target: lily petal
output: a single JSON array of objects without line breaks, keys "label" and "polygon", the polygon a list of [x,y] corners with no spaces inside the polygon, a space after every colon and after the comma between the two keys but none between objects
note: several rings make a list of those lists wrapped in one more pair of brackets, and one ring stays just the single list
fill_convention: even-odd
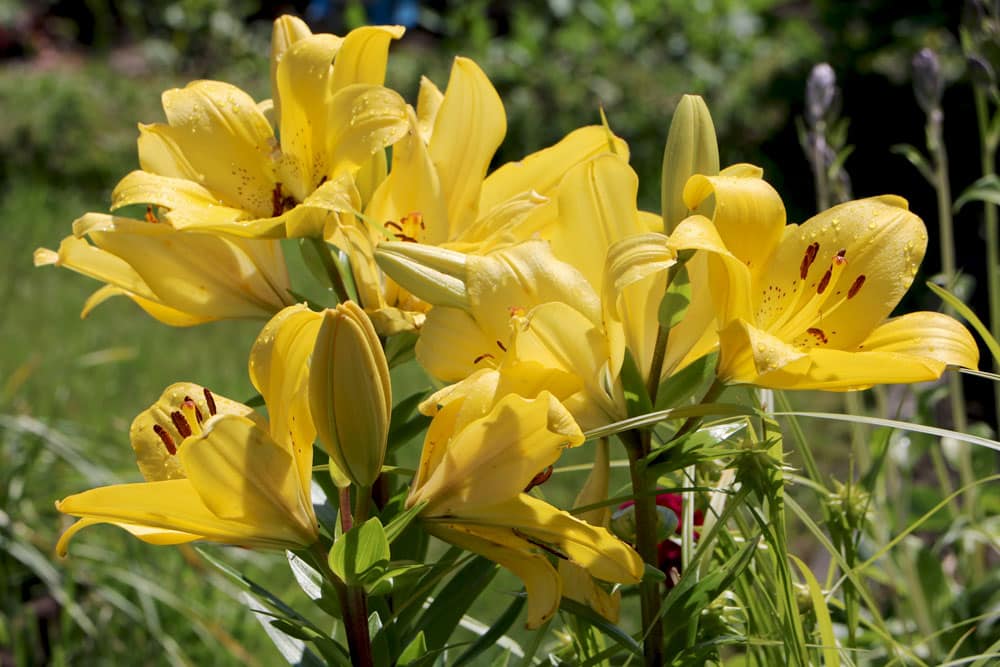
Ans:
[{"label": "lily petal", "polygon": [[388,58],[388,49],[391,41],[402,37],[405,31],[404,26],[363,26],[350,31],[343,41],[334,61],[331,89],[337,91],[349,85],[357,83],[383,85]]}]

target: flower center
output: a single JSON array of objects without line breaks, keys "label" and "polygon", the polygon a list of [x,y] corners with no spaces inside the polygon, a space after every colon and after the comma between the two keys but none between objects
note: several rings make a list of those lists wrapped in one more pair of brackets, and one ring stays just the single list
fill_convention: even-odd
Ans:
[{"label": "flower center", "polygon": [[[189,396],[185,396],[178,409],[169,413],[171,424],[179,435],[183,438],[202,434],[201,424],[204,420],[203,414],[193,399]],[[178,446],[168,430],[162,424],[155,424],[153,428],[154,432],[160,439],[170,455],[176,455]],[[210,416],[217,414],[217,409],[213,394],[205,387],[203,391],[206,406]]]},{"label": "flower center", "polygon": [[419,242],[426,227],[420,212],[412,212],[403,216],[399,222],[389,221],[383,224],[386,229],[393,230],[393,234],[398,240],[406,242]]}]

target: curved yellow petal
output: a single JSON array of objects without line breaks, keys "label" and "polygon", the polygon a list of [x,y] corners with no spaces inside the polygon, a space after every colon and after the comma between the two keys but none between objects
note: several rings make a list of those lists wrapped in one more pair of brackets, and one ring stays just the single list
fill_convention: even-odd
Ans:
[{"label": "curved yellow petal", "polygon": [[[617,241],[644,231],[638,217],[636,198],[638,190],[638,177],[624,159],[608,152],[570,169],[560,184],[557,197],[560,223],[554,228],[550,239],[554,254],[582,271],[597,292],[602,289],[608,248]],[[581,235],[588,240],[584,243],[580,243]]]},{"label": "curved yellow petal", "polygon": [[470,314],[456,308],[435,307],[427,314],[416,347],[417,360],[435,377],[446,382],[457,382],[479,369],[495,367],[498,357],[504,356],[504,352],[496,343],[498,339],[491,339]]},{"label": "curved yellow petal", "polygon": [[435,118],[434,129],[429,144],[431,158],[437,170],[447,207],[449,238],[454,238],[463,227],[477,220],[482,182],[494,153],[500,144],[506,132],[506,118],[502,101],[483,71],[470,59],[458,57],[454,62],[446,91]]},{"label": "curved yellow petal", "polygon": [[390,42],[403,36],[406,29],[402,26],[365,26],[354,29],[346,35],[334,60],[331,88],[335,92],[348,85],[359,83],[381,85],[384,81]]},{"label": "curved yellow petal", "polygon": [[696,175],[689,179],[684,189],[683,198],[689,209],[695,209],[710,196],[715,195],[713,222],[729,251],[747,265],[752,275],[757,276],[776,247],[783,234],[786,221],[785,208],[778,193],[761,178],[763,171],[751,165],[735,165],[724,170],[717,176]]},{"label": "curved yellow petal", "polygon": [[876,327],[860,346],[858,350],[898,353],[933,359],[947,365],[974,369],[978,368],[979,354],[976,342],[968,330],[952,317],[936,312],[915,312],[891,319]]},{"label": "curved yellow petal", "polygon": [[[250,419],[236,415],[220,414],[207,420],[203,435],[187,438],[177,452],[193,489],[210,512],[220,519],[241,522],[253,527],[258,534],[271,540],[306,546],[317,540],[317,528],[310,497],[312,447],[297,449],[278,443]],[[309,471],[310,476],[302,478],[301,471]]]},{"label": "curved yellow petal", "polygon": [[400,95],[391,89],[369,84],[352,84],[337,91],[328,101],[328,131],[326,137],[326,151],[328,156],[325,169],[318,169],[316,173],[323,177],[334,178],[344,173],[353,174],[375,154],[403,138],[409,129],[406,103]]},{"label": "curved yellow petal", "polygon": [[63,239],[57,252],[46,249],[39,249],[34,252],[34,266],[52,265],[63,267],[118,288],[127,293],[140,295],[148,299],[155,300],[156,296],[142,278],[129,263],[109,252],[89,243],[84,239],[70,236]]},{"label": "curved yellow petal", "polygon": [[483,182],[479,205],[480,212],[486,212],[512,198],[527,192],[534,192],[543,196],[552,196],[565,175],[577,165],[610,151],[609,136],[613,137],[615,153],[627,163],[629,154],[627,144],[617,136],[609,135],[609,131],[603,126],[585,126],[571,132],[554,145],[531,154],[520,160],[507,163],[490,174]]},{"label": "curved yellow petal", "polygon": [[293,450],[300,465],[300,478],[309,480],[311,472],[304,462],[311,459],[311,450],[316,433],[310,414],[308,392],[308,364],[322,320],[322,314],[311,311],[305,304],[298,304],[284,309],[272,318],[262,330],[250,351],[249,370],[251,382],[267,404],[271,435],[280,444]]},{"label": "curved yellow petal", "polygon": [[426,143],[430,142],[437,116],[444,98],[439,88],[429,79],[425,76],[421,76],[417,105],[417,112],[419,136]]},{"label": "curved yellow petal", "polygon": [[[209,190],[193,181],[161,175],[139,170],[135,170],[126,175],[116,186],[112,193],[112,211],[125,206],[140,203],[162,207],[169,210],[161,212],[166,222],[177,228],[220,225],[248,218],[249,214],[243,210],[226,206]],[[172,212],[179,210],[178,224],[174,223]]]},{"label": "curved yellow petal", "polygon": [[755,303],[757,325],[799,345],[811,344],[813,336],[806,331],[812,328],[821,330],[829,346],[839,349],[851,349],[862,342],[872,329],[889,315],[909,287],[926,247],[927,237],[923,222],[907,208],[906,201],[896,197],[876,197],[841,204],[819,214],[800,226],[790,226],[766,271],[761,275]]},{"label": "curved yellow petal", "polygon": [[311,31],[305,22],[296,16],[284,15],[273,21],[271,44],[270,67],[270,80],[273,99],[273,107],[275,118],[275,126],[280,126],[280,92],[277,85],[277,72],[278,66],[285,53],[295,42],[312,35]]},{"label": "curved yellow petal", "polygon": [[407,503],[411,506],[425,500],[429,503],[423,513],[428,516],[465,514],[470,506],[502,502],[519,494],[537,474],[556,461],[565,447],[583,443],[583,434],[568,412],[551,394],[543,393],[533,400],[514,395],[505,396],[487,416],[470,423],[452,437],[440,462],[422,486],[412,490]]},{"label": "curved yellow petal", "polygon": [[87,527],[106,523],[124,529],[142,541],[157,545],[177,545],[206,538],[202,535],[186,532],[94,518],[83,518],[78,520],[64,531],[57,542],[56,551],[60,557],[65,557],[68,553],[69,543],[78,532]]},{"label": "curved yellow petal", "polygon": [[[129,437],[139,469],[146,481],[160,481],[185,477],[184,469],[177,454],[180,446],[191,432],[181,433],[173,413],[182,414],[182,404],[187,400],[195,404],[197,417],[201,422],[217,414],[231,414],[248,418],[262,428],[268,427],[266,421],[251,408],[241,403],[211,392],[203,386],[188,382],[179,382],[167,387],[156,402],[137,416],[130,426]],[[182,421],[180,426],[189,429]]]},{"label": "curved yellow petal", "polygon": [[275,180],[270,157],[275,144],[271,127],[250,96],[235,86],[218,81],[195,81],[180,89],[172,89],[163,93],[163,104],[168,124],[140,125],[139,158],[143,170],[164,176],[182,178],[200,183],[219,198],[227,206],[247,211],[258,217],[268,216],[273,209],[272,196]]},{"label": "curved yellow petal", "polygon": [[[499,564],[512,572],[524,583],[528,598],[527,629],[537,629],[553,617],[558,608],[561,595],[561,581],[556,571],[545,556],[531,550],[530,545],[507,532],[457,524],[441,524],[434,522],[427,525],[428,531],[441,539],[483,556]],[[521,548],[512,548],[511,544],[516,544]]]},{"label": "curved yellow petal", "polygon": [[782,340],[743,321],[738,320],[732,322],[719,331],[720,353],[717,370],[718,378],[726,382],[755,384],[761,386],[774,386],[766,383],[766,377],[786,377],[805,373],[809,368],[811,363],[808,352],[796,348]]}]

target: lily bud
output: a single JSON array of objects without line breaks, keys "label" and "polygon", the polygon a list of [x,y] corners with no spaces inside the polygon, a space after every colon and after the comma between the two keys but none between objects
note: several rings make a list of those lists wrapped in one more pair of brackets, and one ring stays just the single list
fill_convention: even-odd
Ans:
[{"label": "lily bud", "polygon": [[467,255],[439,247],[407,242],[386,242],[380,244],[375,252],[375,258],[380,268],[401,286],[419,298],[435,306],[469,309],[469,297],[465,280],[467,273]]},{"label": "lily bud", "polygon": [[819,63],[812,68],[806,85],[806,115],[808,123],[811,128],[827,117],[836,97],[836,75],[832,67],[827,63]]},{"label": "lily bud", "polygon": [[360,487],[370,487],[380,473],[386,449],[392,401],[388,364],[380,342],[371,321],[360,307],[349,301],[324,312],[311,359],[309,385],[310,411],[321,443],[331,458],[351,482]]},{"label": "lily bud", "polygon": [[943,82],[939,60],[935,52],[928,48],[922,48],[914,57],[912,61],[913,75],[913,84],[915,96],[920,107],[928,115],[939,109],[943,90]]},{"label": "lily bud", "polygon": [[[715,129],[708,107],[702,98],[696,95],[684,95],[674,112],[665,146],[661,176],[661,204],[665,233],[670,234],[679,222],[688,216],[689,211],[684,203],[682,195],[686,181],[695,174],[713,176],[719,173],[719,161],[718,146]],[[712,210],[700,211],[710,217]]]}]

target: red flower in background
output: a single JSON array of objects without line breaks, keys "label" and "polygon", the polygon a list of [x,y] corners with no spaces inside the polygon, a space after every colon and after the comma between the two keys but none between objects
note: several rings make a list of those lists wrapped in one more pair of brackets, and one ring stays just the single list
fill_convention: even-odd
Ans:
[{"label": "red flower in background", "polygon": [[[668,575],[666,583],[668,588],[673,586],[674,581],[670,574],[672,569],[680,574],[682,567],[682,549],[679,541],[669,537],[658,544],[658,564],[661,571]],[[681,526],[683,502],[682,494],[672,493],[661,493],[656,496],[656,504],[672,511],[677,519],[677,527],[674,533],[679,536],[681,532]],[[703,525],[704,515],[701,510],[696,509],[694,513],[694,525],[699,526]],[[634,505],[634,501],[628,501],[619,506],[619,509],[624,509]],[[699,533],[695,531],[695,539],[699,538]]]}]

